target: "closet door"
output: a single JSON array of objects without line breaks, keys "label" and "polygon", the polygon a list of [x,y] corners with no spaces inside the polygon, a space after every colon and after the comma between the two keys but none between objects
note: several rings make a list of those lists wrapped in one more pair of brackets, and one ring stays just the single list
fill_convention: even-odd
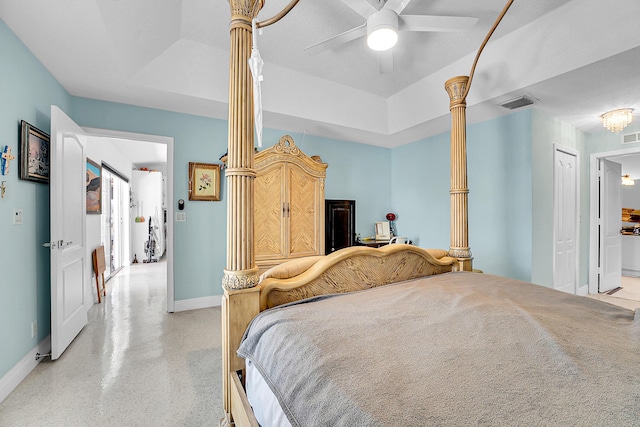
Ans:
[{"label": "closet door", "polygon": [[322,253],[321,236],[324,231],[324,223],[323,196],[321,192],[320,180],[311,176],[298,166],[291,163],[288,167],[287,181],[288,187],[288,208],[286,212],[289,224],[288,257],[292,258],[316,255]]},{"label": "closet door", "polygon": [[254,228],[256,261],[286,257],[286,249],[284,243],[286,239],[286,232],[284,211],[285,207],[285,164],[279,163],[267,167],[259,172],[255,180],[255,221]]}]

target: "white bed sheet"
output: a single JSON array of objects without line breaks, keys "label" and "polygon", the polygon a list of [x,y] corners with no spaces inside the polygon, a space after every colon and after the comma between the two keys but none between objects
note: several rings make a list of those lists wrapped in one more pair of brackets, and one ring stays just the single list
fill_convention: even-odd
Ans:
[{"label": "white bed sheet", "polygon": [[253,409],[254,414],[259,424],[264,427],[292,427],[280,405],[276,397],[262,376],[251,361],[246,360],[246,392],[248,400]]}]

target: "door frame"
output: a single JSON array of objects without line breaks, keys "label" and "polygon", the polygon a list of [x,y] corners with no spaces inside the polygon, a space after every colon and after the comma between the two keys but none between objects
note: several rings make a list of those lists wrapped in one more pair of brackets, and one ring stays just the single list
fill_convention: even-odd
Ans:
[{"label": "door frame", "polygon": [[575,158],[575,205],[575,216],[574,245],[575,257],[574,274],[575,280],[573,293],[577,295],[584,292],[579,283],[580,245],[580,161],[578,151],[569,147],[554,142],[553,147],[554,174],[553,178],[554,198],[554,205],[553,210],[554,214],[553,237],[554,253],[552,262],[553,268],[553,286],[555,290],[557,285],[555,282],[556,276],[555,272],[557,267],[556,262],[556,237],[558,224],[556,224],[558,206],[556,206],[555,201],[556,181],[558,177],[556,175],[556,163],[558,151],[564,153]]},{"label": "door frame", "polygon": [[163,144],[167,146],[167,166],[166,189],[167,219],[167,235],[165,244],[166,248],[167,264],[167,288],[166,290],[167,312],[175,312],[174,271],[174,223],[173,219],[174,215],[173,203],[174,183],[174,138],[172,137],[128,132],[88,127],[82,127],[89,136],[112,138],[125,139]]},{"label": "door frame", "polygon": [[640,148],[623,149],[590,154],[589,172],[590,192],[589,223],[589,271],[588,294],[598,294],[598,267],[599,261],[598,222],[598,211],[600,202],[599,197],[598,172],[598,164],[600,159],[617,157],[632,154],[640,154]]}]

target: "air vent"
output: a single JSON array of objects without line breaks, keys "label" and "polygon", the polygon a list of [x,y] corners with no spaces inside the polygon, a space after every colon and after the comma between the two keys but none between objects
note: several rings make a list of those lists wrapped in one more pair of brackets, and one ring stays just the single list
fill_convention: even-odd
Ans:
[{"label": "air vent", "polygon": [[512,110],[516,109],[533,104],[535,100],[534,98],[526,96],[522,96],[517,98],[504,102],[499,105],[505,108]]},{"label": "air vent", "polygon": [[625,144],[640,142],[640,132],[638,132],[634,133],[626,134],[622,135],[622,143]]}]

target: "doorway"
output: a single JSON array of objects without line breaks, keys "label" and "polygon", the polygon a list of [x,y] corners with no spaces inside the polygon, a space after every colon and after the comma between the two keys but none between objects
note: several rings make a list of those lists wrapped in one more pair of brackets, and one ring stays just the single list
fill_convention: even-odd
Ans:
[{"label": "doorway", "polygon": [[104,162],[102,162],[102,197],[103,203],[102,210],[101,241],[104,245],[106,258],[105,273],[106,280],[110,279],[124,266],[129,265],[129,208],[128,210],[130,188],[129,181],[125,176]]},{"label": "doorway", "polygon": [[[589,294],[599,294],[599,286],[603,272],[602,267],[606,260],[601,245],[601,240],[599,219],[602,212],[610,211],[608,189],[601,187],[601,166],[606,160],[621,164],[621,171],[618,175],[630,174],[634,179],[640,179],[640,148],[631,148],[627,149],[591,154],[589,171],[590,175],[590,220],[589,281],[588,290]],[[625,265],[625,258],[629,253],[629,249],[622,246],[626,244],[640,244],[640,236],[621,236],[620,231],[623,226],[633,225],[633,223],[627,223],[622,220],[622,213],[619,209],[611,213],[615,220],[616,237],[620,240],[621,254],[614,266],[607,266],[608,270],[615,266],[618,276],[625,275],[631,275]],[[630,208],[633,208],[634,202],[630,202],[621,195],[622,207],[628,207],[624,204],[631,204]],[[615,176],[613,180],[618,190],[621,186],[621,176]],[[638,187],[639,194],[636,204],[640,210],[640,187]],[[640,266],[637,266],[638,274],[640,274]],[[623,194],[628,190],[623,189]],[[616,287],[622,285],[618,283]]]},{"label": "doorway", "polygon": [[[164,172],[166,177],[164,187],[166,202],[166,216],[167,220],[165,225],[166,239],[164,243],[166,263],[166,310],[174,313],[174,290],[173,221],[169,220],[174,216],[172,202],[173,198],[174,154],[174,139],[169,137],[94,128],[84,128],[85,132],[93,138],[115,141],[121,144],[123,154],[131,151],[126,147],[133,147],[135,143],[147,150],[163,150],[166,154],[166,162],[164,166]],[[126,190],[127,205],[121,209],[127,212],[124,216],[125,222],[131,214],[135,217],[135,212],[132,213],[131,208],[130,191]],[[133,261],[131,251],[126,255],[126,248],[120,253],[124,256],[120,260],[128,265],[130,261]],[[126,238],[125,247],[130,247],[130,234]]]}]

